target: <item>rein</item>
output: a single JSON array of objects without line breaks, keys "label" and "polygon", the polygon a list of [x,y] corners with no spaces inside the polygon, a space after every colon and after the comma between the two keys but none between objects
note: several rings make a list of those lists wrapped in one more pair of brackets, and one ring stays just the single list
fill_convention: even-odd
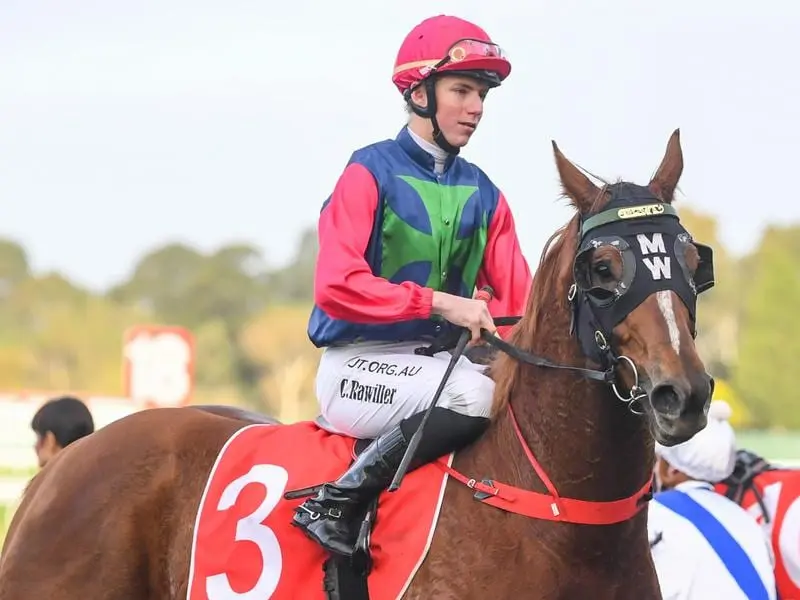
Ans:
[{"label": "rein", "polygon": [[[498,336],[493,335],[485,330],[481,332],[481,337],[484,341],[509,355],[520,362],[536,366],[558,369],[570,370],[579,374],[588,379],[610,383],[614,382],[615,376],[615,372],[612,367],[604,371],[566,365],[560,365],[552,362],[546,359],[519,348],[507,342]],[[499,325],[498,321],[506,320],[518,322],[522,317],[502,317],[495,320],[495,324]]]},{"label": "rein", "polygon": [[[486,343],[504,352],[518,361],[536,366],[560,369],[572,370],[589,379],[611,383],[614,378],[613,368],[603,371],[565,365],[560,365],[521,349],[482,329],[481,337]],[[439,352],[452,350],[456,345],[456,339],[448,335],[444,340],[432,342],[429,346],[417,349],[417,354],[431,356]],[[505,316],[492,318],[495,326],[513,326],[521,320],[522,316]]]},{"label": "rein", "polygon": [[[629,404],[630,410],[636,414],[644,414],[637,411],[631,406],[633,402],[645,396],[644,391],[640,388],[638,372],[634,363],[629,357],[622,355],[618,356],[612,353],[604,339],[601,349],[608,352],[610,367],[605,370],[592,369],[568,365],[561,365],[522,349],[483,329],[480,334],[483,341],[522,363],[540,367],[565,370],[571,371],[587,379],[606,383],[611,386],[616,397],[621,401]],[[616,377],[617,367],[622,361],[629,365],[634,375],[634,384],[628,397],[621,396],[616,385]],[[435,341],[427,347],[418,348],[416,353],[429,356],[439,352],[452,350],[456,346],[456,341],[448,336],[445,340]],[[521,320],[522,316],[505,316],[493,318],[494,326],[512,326]]]}]

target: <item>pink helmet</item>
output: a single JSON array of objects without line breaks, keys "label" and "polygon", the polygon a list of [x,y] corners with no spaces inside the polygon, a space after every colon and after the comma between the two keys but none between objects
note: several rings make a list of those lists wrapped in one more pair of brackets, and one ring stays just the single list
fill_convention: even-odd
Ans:
[{"label": "pink helmet", "polygon": [[435,73],[463,74],[479,78],[493,87],[499,85],[510,73],[511,65],[498,45],[493,42],[485,31],[476,25],[454,16],[438,15],[422,21],[407,35],[400,48],[396,59],[392,80],[400,92],[405,95],[420,83]]}]

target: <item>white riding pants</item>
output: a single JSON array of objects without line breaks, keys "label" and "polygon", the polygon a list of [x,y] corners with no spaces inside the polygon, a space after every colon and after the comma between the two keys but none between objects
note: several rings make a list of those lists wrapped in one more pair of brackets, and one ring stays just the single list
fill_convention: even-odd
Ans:
[{"label": "white riding pants", "polygon": [[[316,392],[321,411],[320,425],[328,430],[358,438],[375,438],[407,418],[428,408],[441,381],[451,357],[448,352],[441,352],[432,357],[414,354],[414,349],[425,344],[418,342],[404,343],[362,343],[339,347],[327,347],[322,354],[316,378]],[[436,405],[469,416],[490,418],[495,383],[484,373],[486,366],[473,363],[462,355],[450,376]]]}]

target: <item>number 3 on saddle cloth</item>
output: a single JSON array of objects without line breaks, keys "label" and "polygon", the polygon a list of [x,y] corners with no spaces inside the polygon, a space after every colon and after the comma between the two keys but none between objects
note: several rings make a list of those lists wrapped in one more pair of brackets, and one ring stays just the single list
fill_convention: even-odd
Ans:
[{"label": "number 3 on saddle cloth", "polygon": [[[291,524],[293,512],[302,499],[285,500],[285,493],[336,479],[354,459],[355,439],[326,432],[311,421],[287,425],[249,425],[234,433],[222,448],[210,473],[197,513],[191,551],[188,600],[330,600],[334,598],[355,598],[351,595],[338,596],[329,570],[323,589],[323,566],[329,558],[328,554]],[[398,491],[381,495],[369,542],[371,563],[366,590],[356,595],[373,600],[393,600],[401,596],[410,583],[428,551],[444,494],[447,474],[433,462],[409,473]],[[449,466],[453,458],[451,454],[445,461]]]}]

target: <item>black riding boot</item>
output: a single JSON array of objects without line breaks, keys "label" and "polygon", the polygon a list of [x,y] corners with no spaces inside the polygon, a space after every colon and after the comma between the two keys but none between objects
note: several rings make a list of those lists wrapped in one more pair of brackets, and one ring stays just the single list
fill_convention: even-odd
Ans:
[{"label": "black riding boot", "polygon": [[[325,483],[314,497],[308,499],[296,509],[292,523],[329,552],[349,558],[354,554],[360,524],[356,520],[368,503],[379,495],[391,482],[413,435],[421,423],[424,412],[420,412],[404,420],[397,426],[374,440],[357,458],[347,471],[333,483]],[[465,416],[445,408],[435,407],[428,421],[421,442],[409,467],[410,471],[439,457],[460,449],[477,439],[485,430],[489,422],[486,418]]]},{"label": "black riding boot", "polygon": [[318,543],[329,552],[352,558],[358,533],[358,524],[354,521],[363,508],[390,484],[408,446],[400,425],[391,430],[375,439],[356,459],[347,471],[333,483],[325,483],[315,496],[307,500],[296,509],[293,524],[303,530],[306,535]]}]

